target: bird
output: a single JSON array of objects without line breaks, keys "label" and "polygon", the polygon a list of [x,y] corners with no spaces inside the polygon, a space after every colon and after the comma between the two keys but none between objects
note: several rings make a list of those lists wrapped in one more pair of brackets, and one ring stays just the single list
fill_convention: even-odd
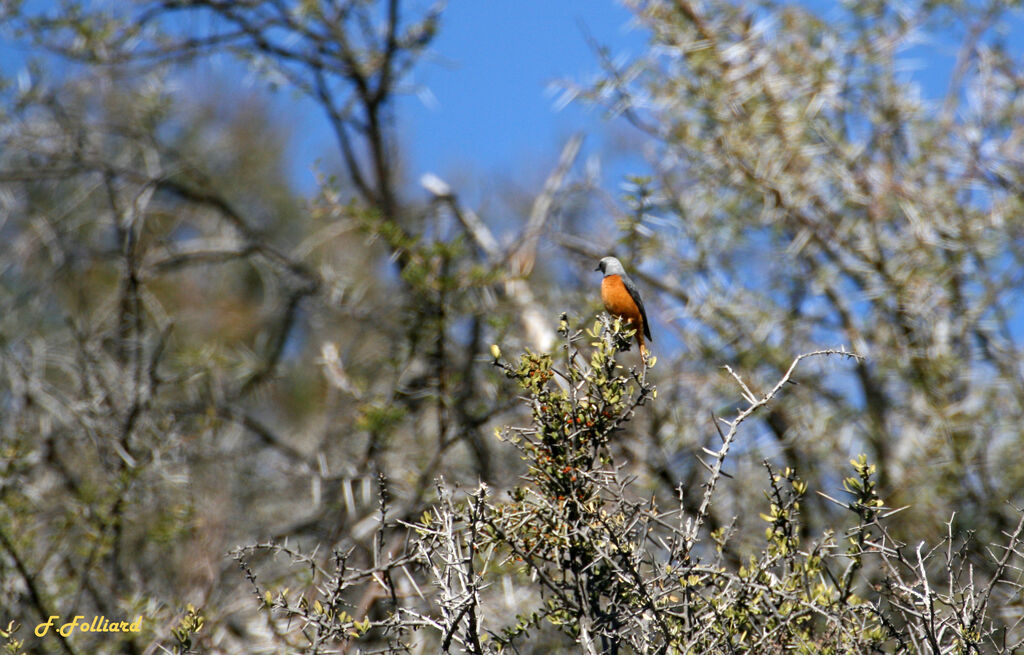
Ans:
[{"label": "bird", "polygon": [[647,362],[647,349],[644,342],[644,337],[653,342],[646,313],[638,288],[627,274],[620,261],[616,257],[609,256],[601,259],[596,271],[604,273],[601,288],[601,296],[606,311],[611,315],[621,317],[634,329],[642,359]]}]

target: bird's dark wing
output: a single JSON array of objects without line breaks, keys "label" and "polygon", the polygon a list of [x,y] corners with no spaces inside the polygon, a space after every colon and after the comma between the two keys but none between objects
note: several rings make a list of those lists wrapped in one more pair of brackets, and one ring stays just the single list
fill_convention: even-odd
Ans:
[{"label": "bird's dark wing", "polygon": [[626,275],[622,275],[621,277],[626,288],[629,294],[639,309],[643,323],[643,331],[648,340],[653,341],[649,327],[649,323],[644,306],[637,287],[633,282],[631,278]]}]

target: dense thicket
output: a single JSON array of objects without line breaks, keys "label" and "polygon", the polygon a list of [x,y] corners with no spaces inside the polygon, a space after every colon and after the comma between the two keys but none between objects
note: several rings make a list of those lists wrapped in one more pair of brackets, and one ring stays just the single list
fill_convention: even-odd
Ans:
[{"label": "dense thicket", "polygon": [[[395,0],[80,2],[1,4],[0,33],[20,64],[0,77],[0,632],[12,653],[336,651],[687,652],[1013,652],[1019,642],[1024,423],[1024,70],[1016,44],[1021,16],[1004,3],[860,2],[820,10],[775,3],[630,1],[650,47],[628,62],[595,43],[596,81],[567,81],[566,97],[607,110],[610,130],[628,128],[646,162],[607,190],[578,161],[582,138],[568,139],[541,189],[507,203],[521,221],[512,229],[435,176],[406,180],[396,105],[444,23],[443,10]],[[654,325],[656,366],[640,370],[636,352],[616,353],[613,323],[598,323],[595,262],[611,252],[635,271]],[[295,106],[314,107],[333,141],[310,194],[289,185]],[[144,619],[140,633],[33,636],[33,627],[53,615]],[[955,57],[907,69],[953,43]]]}]

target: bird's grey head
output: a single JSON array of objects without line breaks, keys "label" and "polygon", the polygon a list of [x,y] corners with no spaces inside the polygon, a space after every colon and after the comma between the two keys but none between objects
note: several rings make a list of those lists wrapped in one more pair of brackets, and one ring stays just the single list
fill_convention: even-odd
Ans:
[{"label": "bird's grey head", "polygon": [[620,261],[614,257],[609,256],[601,259],[599,265],[596,270],[601,271],[605,276],[612,275],[625,275],[625,271]]}]

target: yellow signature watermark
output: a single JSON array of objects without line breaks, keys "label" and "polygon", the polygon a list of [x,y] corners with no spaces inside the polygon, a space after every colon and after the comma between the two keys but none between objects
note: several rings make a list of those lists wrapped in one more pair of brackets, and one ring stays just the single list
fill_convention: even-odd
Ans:
[{"label": "yellow signature watermark", "polygon": [[60,619],[60,615],[51,615],[47,621],[37,625],[35,629],[35,635],[41,638],[45,636],[52,626],[62,637],[69,637],[76,629],[81,632],[130,632],[137,633],[141,631],[142,618],[141,614],[133,622],[124,621],[111,621],[103,616],[93,616],[91,622],[86,622],[84,616],[76,615],[69,621],[65,622],[58,627],[54,623]]}]

